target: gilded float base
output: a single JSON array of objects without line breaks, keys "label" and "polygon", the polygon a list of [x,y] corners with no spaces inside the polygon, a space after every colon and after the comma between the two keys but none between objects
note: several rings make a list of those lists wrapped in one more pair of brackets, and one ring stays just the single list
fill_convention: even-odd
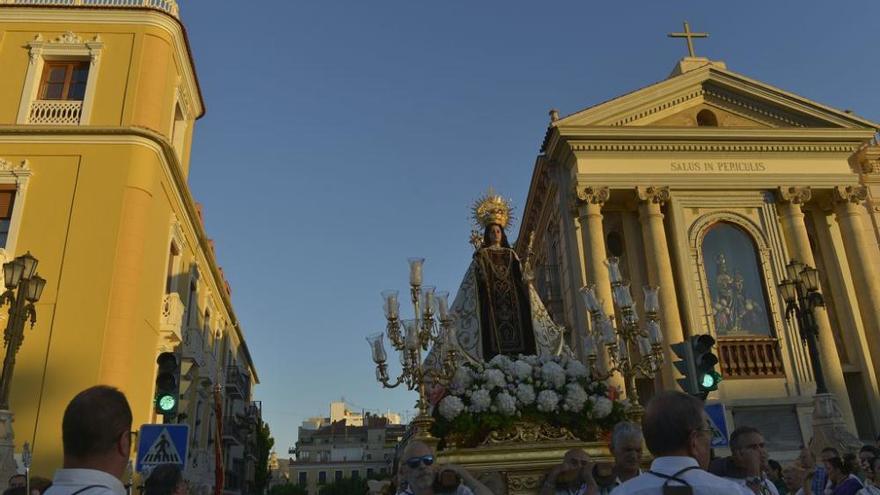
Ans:
[{"label": "gilded float base", "polygon": [[570,433],[563,429],[556,429],[541,425],[520,424],[510,431],[495,432],[478,447],[468,448],[448,448],[439,452],[438,456],[441,462],[456,464],[465,468],[486,485],[497,495],[534,495],[538,494],[545,475],[552,467],[560,463],[566,451],[573,448],[580,448],[586,451],[594,461],[613,461],[606,442],[586,442],[578,440]]}]

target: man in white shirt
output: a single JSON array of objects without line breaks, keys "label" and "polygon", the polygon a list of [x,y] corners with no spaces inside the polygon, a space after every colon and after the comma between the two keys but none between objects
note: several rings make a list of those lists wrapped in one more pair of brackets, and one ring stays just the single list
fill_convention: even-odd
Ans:
[{"label": "man in white shirt", "polygon": [[614,464],[607,476],[599,472],[604,466],[597,466],[594,470],[596,481],[599,486],[599,495],[608,495],[615,487],[643,473],[640,468],[643,445],[643,436],[640,426],[634,423],[624,421],[615,425],[611,435],[609,449],[614,459]]},{"label": "man in white shirt", "polygon": [[63,468],[56,471],[52,485],[44,495],[126,495],[126,490],[122,482],[131,451],[131,436],[132,412],[124,394],[115,388],[107,386],[95,386],[81,392],[72,399],[65,410],[62,423],[63,456]]},{"label": "man in white shirt", "polygon": [[620,485],[612,491],[612,495],[661,495],[665,492],[688,493],[695,495],[752,495],[752,491],[742,486],[711,474],[704,470],[709,464],[712,434],[713,430],[703,409],[703,403],[694,397],[677,391],[666,391],[655,396],[648,404],[642,423],[642,430],[647,447],[654,457],[650,470]]},{"label": "man in white shirt", "polygon": [[[434,495],[438,493],[448,493],[456,495],[492,495],[491,491],[464,469],[456,465],[446,464],[438,467],[435,463],[434,453],[431,447],[422,442],[413,440],[407,445],[401,458],[401,475],[406,484],[406,488],[401,492],[410,495]],[[447,474],[443,471],[453,471],[457,477],[457,483],[447,488],[437,486],[443,484],[451,485],[443,479]]]}]

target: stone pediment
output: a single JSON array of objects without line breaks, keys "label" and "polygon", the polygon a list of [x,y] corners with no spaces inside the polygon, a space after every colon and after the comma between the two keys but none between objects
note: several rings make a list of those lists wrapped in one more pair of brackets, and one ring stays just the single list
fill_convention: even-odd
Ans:
[{"label": "stone pediment", "polygon": [[[716,122],[718,127],[761,128],[809,128],[878,129],[880,125],[847,112],[837,110],[744,76],[710,63],[700,68],[684,73],[588,108],[555,121],[551,125],[555,127],[612,126],[673,127],[695,127]],[[703,112],[700,124],[697,117]]]}]

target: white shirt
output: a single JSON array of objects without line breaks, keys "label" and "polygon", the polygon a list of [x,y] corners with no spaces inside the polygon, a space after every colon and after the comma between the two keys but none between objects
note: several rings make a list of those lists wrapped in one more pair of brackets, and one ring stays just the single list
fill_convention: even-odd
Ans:
[{"label": "white shirt", "polygon": [[[696,467],[681,474],[677,477],[689,483],[695,495],[754,495],[752,491],[733,482],[711,474],[699,468],[697,461],[693,457],[669,456],[654,458],[650,471],[671,476],[685,468]],[[612,495],[645,495],[662,494],[662,487],[668,481],[671,486],[682,486],[681,483],[663,478],[647,472],[620,485],[612,491]]]},{"label": "white shirt", "polygon": [[114,476],[103,471],[91,469],[60,469],[55,472],[52,486],[47,489],[44,495],[70,495],[77,492],[82,495],[126,495],[126,490],[122,482]]}]

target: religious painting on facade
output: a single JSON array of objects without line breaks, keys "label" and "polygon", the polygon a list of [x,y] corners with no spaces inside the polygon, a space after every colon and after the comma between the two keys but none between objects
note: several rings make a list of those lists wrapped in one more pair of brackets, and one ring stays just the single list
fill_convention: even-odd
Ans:
[{"label": "religious painting on facade", "polygon": [[702,250],[705,273],[709,289],[716,332],[719,337],[730,337],[754,335],[765,336],[772,336],[768,306],[758,264],[758,254],[754,244],[748,234],[739,228],[727,223],[721,222],[712,227],[703,240]]}]

